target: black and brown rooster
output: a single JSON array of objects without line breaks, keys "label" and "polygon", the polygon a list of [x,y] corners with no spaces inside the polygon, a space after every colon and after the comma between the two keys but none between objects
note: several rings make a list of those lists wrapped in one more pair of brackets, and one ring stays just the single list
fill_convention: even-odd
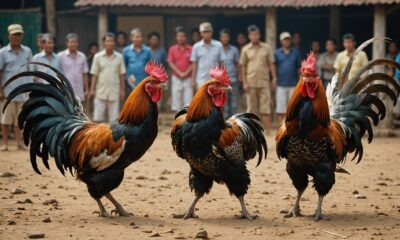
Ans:
[{"label": "black and brown rooster", "polygon": [[146,71],[149,75],[131,92],[120,113],[119,118],[110,124],[91,122],[83,112],[81,104],[75,97],[69,81],[58,71],[52,67],[41,63],[30,63],[42,65],[51,69],[57,74],[57,78],[41,71],[29,71],[20,73],[11,78],[6,84],[16,81],[21,77],[32,76],[45,80],[48,84],[42,83],[30,83],[21,85],[11,92],[4,109],[15,96],[24,93],[29,93],[29,98],[24,104],[18,118],[18,123],[23,132],[25,144],[30,147],[30,159],[33,169],[40,174],[37,164],[37,157],[41,158],[44,165],[49,169],[49,157],[53,157],[57,167],[62,174],[68,169],[71,173],[76,173],[78,179],[86,183],[90,194],[98,203],[100,210],[99,215],[103,217],[110,217],[100,199],[105,196],[115,205],[116,210],[111,211],[122,216],[129,215],[113,197],[110,192],[119,186],[123,179],[125,168],[142,157],[152,144],[157,136],[158,130],[157,120],[158,116],[157,102],[160,100],[163,86],[168,79],[164,69],[155,63],[151,62],[146,65]]},{"label": "black and brown rooster", "polygon": [[195,95],[190,105],[182,110],[177,114],[171,135],[173,147],[178,156],[189,163],[191,170],[189,174],[189,186],[195,193],[195,198],[184,214],[178,214],[173,216],[185,219],[195,217],[195,205],[204,194],[209,192],[214,182],[226,184],[230,193],[235,195],[239,199],[242,210],[241,218],[254,219],[247,211],[244,200],[244,196],[247,192],[250,182],[250,174],[246,167],[246,162],[258,155],[258,165],[267,154],[267,147],[262,128],[257,122],[259,119],[256,115],[249,113],[235,114],[225,122],[222,109],[226,101],[226,91],[230,89],[230,80],[225,67],[215,67],[210,72],[211,79],[203,84]]},{"label": "black and brown rooster", "polygon": [[286,117],[282,125],[276,134],[276,145],[278,157],[287,159],[286,169],[298,193],[293,209],[284,217],[300,216],[300,199],[308,184],[308,175],[313,177],[313,185],[319,195],[318,204],[315,214],[315,221],[323,219],[322,210],[323,197],[330,191],[335,182],[335,172],[338,163],[343,163],[348,153],[354,153],[353,159],[357,158],[357,164],[363,158],[363,152],[362,137],[368,132],[368,142],[372,142],[373,134],[371,122],[376,126],[385,116],[386,108],[380,97],[387,95],[396,103],[400,88],[394,79],[383,73],[366,73],[372,67],[386,64],[398,68],[400,64],[388,59],[376,59],[371,61],[358,72],[352,79],[348,79],[348,74],[357,53],[376,39],[370,39],[362,44],[351,57],[340,79],[344,86],[340,89],[336,86],[339,80],[336,74],[326,92],[317,73],[315,56],[312,52],[302,64],[301,71],[301,77],[289,102]]}]

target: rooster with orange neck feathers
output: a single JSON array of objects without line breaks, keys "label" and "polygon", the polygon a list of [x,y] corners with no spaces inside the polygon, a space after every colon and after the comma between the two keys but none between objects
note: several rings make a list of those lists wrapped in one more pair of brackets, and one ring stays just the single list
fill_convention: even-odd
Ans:
[{"label": "rooster with orange neck feathers", "polygon": [[149,75],[131,92],[120,113],[119,118],[109,124],[102,123],[98,124],[89,121],[83,112],[82,107],[73,94],[72,88],[69,82],[60,72],[48,65],[39,63],[31,63],[44,65],[57,73],[57,78],[43,72],[33,71],[23,72],[12,77],[6,84],[25,76],[32,76],[42,78],[50,84],[34,83],[23,84],[10,93],[6,106],[16,96],[23,93],[29,93],[29,98],[23,106],[18,118],[19,127],[23,130],[24,141],[27,146],[30,142],[30,158],[33,169],[39,174],[41,174],[37,166],[36,157],[40,157],[44,165],[49,168],[48,160],[49,156],[53,157],[60,172],[64,175],[66,169],[73,173],[74,169],[78,179],[86,183],[90,194],[98,203],[100,210],[99,215],[106,218],[111,216],[104,207],[100,199],[104,196],[113,203],[116,208],[113,212],[122,216],[129,216],[128,212],[114,199],[110,192],[119,186],[123,179],[125,168],[142,157],[152,144],[157,136],[158,128],[157,122],[158,116],[157,102],[161,99],[162,89],[167,80],[166,70],[151,61],[146,66],[145,70]]},{"label": "rooster with orange neck feathers", "polygon": [[378,39],[370,39],[361,45],[350,59],[339,81],[344,84],[341,89],[337,89],[338,75],[333,78],[331,84],[327,89],[327,95],[316,70],[316,59],[312,52],[301,65],[301,78],[289,102],[285,120],[276,135],[276,145],[278,157],[287,159],[286,169],[289,176],[298,193],[293,209],[284,217],[300,216],[300,199],[308,184],[308,176],[312,176],[315,189],[319,195],[317,208],[315,212],[315,220],[325,219],[322,213],[322,204],[324,196],[330,191],[335,182],[335,171],[346,171],[339,168],[336,164],[344,162],[347,154],[354,152],[354,159],[358,157],[357,164],[363,157],[363,147],[361,139],[367,131],[369,143],[373,138],[373,131],[371,125],[371,120],[375,126],[385,117],[386,107],[378,96],[387,95],[396,103],[400,90],[399,86],[393,78],[383,73],[364,74],[375,65],[389,65],[400,69],[400,64],[388,59],[378,59],[371,61],[365,66],[351,79],[347,79],[356,54],[373,41]]},{"label": "rooster with orange neck feathers", "polygon": [[184,214],[177,214],[173,217],[186,219],[196,217],[194,212],[196,203],[204,194],[209,192],[214,182],[226,184],[228,191],[239,199],[242,210],[241,218],[252,220],[256,217],[249,214],[244,201],[244,196],[247,192],[250,182],[250,176],[245,163],[258,154],[258,167],[263,157],[267,156],[267,147],[262,128],[257,122],[260,118],[250,113],[236,114],[225,122],[222,109],[226,101],[226,91],[231,89],[230,80],[225,67],[216,67],[210,70],[211,79],[203,84],[195,95],[190,105],[177,113],[171,135],[173,148],[179,157],[186,160],[190,164],[189,183],[190,189],[196,193],[192,202]]}]

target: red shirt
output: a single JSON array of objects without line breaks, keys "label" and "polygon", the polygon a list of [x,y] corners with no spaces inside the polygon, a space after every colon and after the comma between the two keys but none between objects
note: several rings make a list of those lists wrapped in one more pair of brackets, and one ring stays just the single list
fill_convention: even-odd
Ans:
[{"label": "red shirt", "polygon": [[[183,51],[181,48],[177,43],[169,48],[168,55],[168,62],[173,64],[182,72],[184,72],[188,70],[191,66],[190,58],[192,49],[191,45],[185,44]],[[173,74],[178,77],[179,77],[177,73],[174,72]],[[190,73],[186,76],[187,78],[190,74]]]}]

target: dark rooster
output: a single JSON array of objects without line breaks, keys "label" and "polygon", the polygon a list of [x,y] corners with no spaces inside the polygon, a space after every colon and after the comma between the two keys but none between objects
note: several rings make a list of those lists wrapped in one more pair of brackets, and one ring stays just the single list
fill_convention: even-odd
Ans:
[{"label": "dark rooster", "polygon": [[327,89],[327,95],[316,71],[316,60],[314,54],[310,54],[302,64],[301,70],[302,74],[295,91],[289,102],[287,113],[283,124],[276,134],[276,145],[278,157],[287,159],[286,170],[298,192],[297,198],[292,211],[284,217],[300,216],[300,199],[308,184],[308,175],[313,177],[314,187],[319,195],[317,208],[315,212],[315,220],[324,219],[322,212],[322,204],[324,196],[329,192],[335,182],[335,172],[338,168],[337,163],[344,163],[347,153],[354,153],[353,159],[357,159],[357,164],[363,158],[363,152],[362,137],[368,132],[368,142],[372,142],[373,134],[371,122],[376,125],[385,117],[386,109],[382,101],[378,96],[388,96],[396,103],[400,88],[394,79],[383,73],[364,74],[374,66],[388,64],[399,69],[400,65],[390,59],[376,59],[371,61],[365,66],[351,79],[347,79],[356,54],[376,39],[370,39],[362,44],[350,59],[340,80],[344,84],[341,89],[337,89],[338,76],[333,77],[331,85]]},{"label": "dark rooster", "polygon": [[155,63],[151,62],[146,65],[146,71],[149,75],[131,92],[120,113],[119,118],[110,124],[90,122],[83,112],[81,105],[74,96],[72,88],[68,80],[58,71],[50,66],[40,63],[30,63],[43,65],[51,69],[57,74],[57,78],[43,72],[35,71],[27,71],[16,75],[9,80],[6,85],[24,76],[34,76],[45,80],[49,84],[37,83],[30,83],[21,85],[11,92],[4,109],[16,95],[29,92],[29,98],[24,104],[18,118],[18,123],[23,132],[25,144],[30,146],[30,159],[33,169],[40,174],[37,164],[37,157],[41,158],[45,166],[49,169],[49,156],[54,157],[57,168],[64,175],[66,170],[76,174],[77,178],[86,183],[90,194],[98,203],[100,210],[99,215],[106,218],[111,216],[105,209],[100,199],[104,196],[111,201],[116,208],[113,212],[122,216],[129,215],[113,197],[110,192],[119,186],[123,179],[125,168],[142,157],[155,140],[158,130],[157,120],[158,116],[157,102],[160,100],[163,86],[168,79],[164,69]]},{"label": "dark rooster", "polygon": [[190,164],[189,183],[190,189],[195,191],[195,198],[184,214],[177,214],[173,217],[186,219],[196,217],[194,213],[196,203],[205,193],[209,193],[214,181],[218,183],[225,183],[231,193],[239,199],[242,210],[241,218],[253,220],[255,216],[251,216],[245,207],[244,196],[247,192],[250,182],[250,176],[245,163],[259,154],[257,167],[267,154],[267,147],[262,128],[257,122],[259,119],[256,115],[249,113],[236,114],[225,122],[221,109],[226,101],[226,91],[231,89],[230,80],[225,67],[215,67],[210,72],[211,79],[202,85],[195,95],[190,105],[177,113],[171,135],[173,148],[179,157],[186,160]]}]

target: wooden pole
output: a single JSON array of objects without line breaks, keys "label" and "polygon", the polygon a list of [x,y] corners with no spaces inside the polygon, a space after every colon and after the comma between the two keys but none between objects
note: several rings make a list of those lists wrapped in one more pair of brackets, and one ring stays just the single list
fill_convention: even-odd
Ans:
[{"label": "wooden pole", "polygon": [[45,0],[46,19],[47,31],[55,36],[56,34],[56,28],[55,15],[56,11],[55,2],[54,0]]},{"label": "wooden pole", "polygon": [[108,12],[106,7],[103,6],[99,8],[98,17],[98,43],[100,47],[100,49],[103,48],[103,43],[102,39],[105,34],[108,30]]},{"label": "wooden pole", "polygon": [[330,6],[329,24],[329,29],[330,37],[332,37],[339,41],[340,37],[340,14],[339,7],[337,6],[332,6],[331,8]]},{"label": "wooden pole", "polygon": [[277,17],[276,8],[274,7],[268,7],[266,10],[265,23],[265,27],[266,41],[271,47],[274,52],[276,48],[277,30]]},{"label": "wooden pole", "polygon": [[[374,18],[373,31],[374,37],[386,37],[386,11],[384,5],[374,5]],[[387,107],[387,111],[386,118],[381,122],[380,126],[387,128],[391,128],[393,126],[392,121],[393,123],[393,106],[389,98],[385,96],[384,102]],[[373,46],[372,59],[382,58],[386,57],[385,56],[385,41],[383,40],[373,41]],[[373,70],[375,72],[384,72],[386,67],[382,66],[375,66]]]}]

